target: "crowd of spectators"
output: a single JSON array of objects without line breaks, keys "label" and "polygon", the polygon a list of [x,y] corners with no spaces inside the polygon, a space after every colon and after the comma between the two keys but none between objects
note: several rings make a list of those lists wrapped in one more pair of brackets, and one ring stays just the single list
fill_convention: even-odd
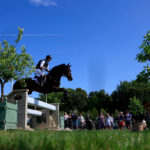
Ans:
[{"label": "crowd of spectators", "polygon": [[[108,113],[104,115],[101,111],[100,113],[101,114],[94,119],[91,119],[91,117],[88,113],[84,118],[82,114],[78,115],[75,114],[77,113],[73,113],[67,114],[65,111],[64,118],[64,126],[65,128],[76,129],[74,130],[79,129],[83,130],[86,129],[90,130],[94,129],[99,130],[109,129],[107,130],[117,129],[124,130],[122,129],[127,129],[131,130],[132,128],[132,124],[133,120],[132,115],[129,111],[124,112],[126,113],[120,112],[119,112],[117,117],[114,118],[113,115],[111,115]],[[146,126],[146,121],[145,124]],[[143,121],[144,123],[144,120]]]}]

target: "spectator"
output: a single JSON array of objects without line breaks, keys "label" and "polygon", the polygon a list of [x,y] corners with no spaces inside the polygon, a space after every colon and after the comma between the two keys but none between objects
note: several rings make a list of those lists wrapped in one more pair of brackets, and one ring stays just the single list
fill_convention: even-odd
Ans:
[{"label": "spectator", "polygon": [[114,124],[114,119],[113,115],[110,116],[111,120],[111,128],[113,129],[115,125]]},{"label": "spectator", "polygon": [[97,130],[99,129],[98,126],[98,120],[99,122],[98,118],[100,117],[97,116],[94,121],[96,131]]},{"label": "spectator", "polygon": [[107,113],[106,118],[106,129],[111,129],[111,118],[109,114],[110,113]]},{"label": "spectator", "polygon": [[80,129],[84,129],[85,121],[84,117],[83,117],[81,113],[79,119],[80,125]]},{"label": "spectator", "polygon": [[80,128],[79,127],[79,117],[77,115],[76,124],[76,129]]},{"label": "spectator", "polygon": [[104,116],[102,112],[100,112],[100,115],[98,121],[98,125],[99,129],[102,129],[102,131],[105,127],[105,121]]},{"label": "spectator", "polygon": [[115,121],[114,124],[113,129],[118,129],[118,121]]},{"label": "spectator", "polygon": [[145,118],[144,118],[142,122],[143,124],[143,129],[146,129],[147,128],[147,124]]},{"label": "spectator", "polygon": [[88,130],[92,130],[93,127],[91,118],[89,114],[87,114],[86,119],[86,127]]},{"label": "spectator", "polygon": [[72,114],[70,112],[68,120],[68,126],[71,130],[72,128]]},{"label": "spectator", "polygon": [[124,123],[125,118],[124,120],[124,116],[123,112],[120,112],[118,116],[118,125],[120,130],[123,130],[124,129],[125,121]]},{"label": "spectator", "polygon": [[125,124],[126,122],[126,128],[130,130],[132,129],[131,121],[132,119],[132,114],[129,114],[131,113],[127,110],[125,118],[126,119]]},{"label": "spectator", "polygon": [[72,115],[72,128],[75,129],[76,129],[77,126],[76,125],[77,116],[74,112]]},{"label": "spectator", "polygon": [[68,116],[67,112],[65,112],[64,117],[64,127],[67,128],[68,127],[68,123],[69,115]]}]

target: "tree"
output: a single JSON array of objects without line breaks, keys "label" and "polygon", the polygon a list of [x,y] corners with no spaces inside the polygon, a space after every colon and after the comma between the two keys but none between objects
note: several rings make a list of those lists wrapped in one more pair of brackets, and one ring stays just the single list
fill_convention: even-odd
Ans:
[{"label": "tree", "polygon": [[143,105],[142,105],[140,100],[135,97],[131,98],[130,97],[130,101],[129,106],[128,106],[134,117],[136,117],[137,120],[141,114],[142,115],[143,115],[145,111],[144,112],[144,108]]},{"label": "tree", "polygon": [[100,111],[105,117],[107,114],[107,113],[102,107]]},{"label": "tree", "polygon": [[76,109],[81,112],[84,111],[88,110],[87,109],[87,106],[88,96],[86,91],[80,88],[76,88],[76,90],[70,89],[68,89],[69,99],[67,103],[67,104],[70,108],[70,110],[74,110]]},{"label": "tree", "polygon": [[121,84],[119,85],[118,85],[116,90],[111,94],[113,107],[114,111],[116,109],[120,111],[124,111],[128,110],[128,106],[130,101],[130,98],[133,98],[135,96],[141,100],[142,104],[144,104],[150,102],[150,84],[148,81],[147,83],[143,82],[138,82],[134,81],[128,82],[129,81],[124,81],[119,83]]},{"label": "tree", "polygon": [[126,81],[122,82],[120,82],[120,85],[118,85],[116,90],[112,92],[111,96],[112,98],[113,103],[113,107],[114,111],[116,109],[120,111],[124,111],[128,109],[129,99],[129,98],[133,96],[129,95],[129,90],[131,86],[131,83]]},{"label": "tree", "polygon": [[[76,90],[72,89],[68,88],[70,89],[67,89],[69,98],[68,98],[66,102],[64,99],[62,103],[63,95],[63,93],[62,92],[54,93],[54,92],[47,95],[47,102],[50,103],[60,103],[60,110],[63,111],[69,112],[71,111],[78,110],[80,112],[85,111],[85,110],[87,106],[87,95],[86,91],[80,88],[76,88]],[[40,94],[38,99],[44,101],[46,100],[46,96],[44,94]]]},{"label": "tree", "polygon": [[94,108],[90,111],[88,111],[88,114],[92,117],[90,118],[94,120],[99,114],[96,108]]},{"label": "tree", "polygon": [[119,113],[120,112],[116,109],[114,113],[114,118],[117,118]]},{"label": "tree", "polygon": [[91,92],[89,93],[88,102],[88,109],[91,110],[94,108],[96,108],[99,113],[100,113],[100,111],[102,108],[109,112],[112,112],[112,102],[111,98],[104,90],[100,90],[100,91]]},{"label": "tree", "polygon": [[20,78],[21,77],[26,77],[32,73],[34,69],[33,64],[32,57],[28,54],[26,52],[25,46],[23,46],[21,47],[21,51],[20,55],[17,51],[17,45],[21,39],[23,34],[23,30],[25,30],[18,27],[19,33],[14,45],[10,45],[5,39],[3,42],[0,42],[0,75],[1,93],[1,100],[3,103],[4,93],[4,87],[6,83],[12,79],[16,80]]},{"label": "tree", "polygon": [[[63,102],[62,104],[63,92],[57,92],[59,93],[53,92],[48,94],[47,95],[47,103],[59,103],[60,105],[60,111],[66,111],[66,107],[65,109]],[[46,102],[46,94],[39,94],[39,96],[38,100],[40,100]]]},{"label": "tree", "polygon": [[148,31],[144,37],[144,39],[141,46],[138,48],[141,50],[139,54],[136,55],[136,60],[138,60],[138,62],[143,63],[147,64],[145,65],[143,71],[137,75],[137,81],[144,82],[148,82],[150,79],[150,68],[149,64],[150,58],[150,31]]},{"label": "tree", "polygon": [[[63,93],[62,92],[58,92],[58,93],[53,92],[48,94],[47,95],[47,103],[61,103],[61,100],[63,96]],[[39,96],[38,100],[44,101],[45,103],[46,99],[46,94],[39,94]]]}]

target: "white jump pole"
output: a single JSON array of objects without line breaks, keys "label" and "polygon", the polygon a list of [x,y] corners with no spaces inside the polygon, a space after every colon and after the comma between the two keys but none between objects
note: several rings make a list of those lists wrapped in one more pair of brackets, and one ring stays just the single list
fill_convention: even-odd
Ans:
[{"label": "white jump pole", "polygon": [[38,116],[42,116],[42,112],[37,110],[27,109],[28,116],[29,115]]},{"label": "white jump pole", "polygon": [[48,109],[54,111],[56,111],[56,106],[46,103],[42,101],[40,101],[30,97],[28,97],[28,104],[39,107]]}]

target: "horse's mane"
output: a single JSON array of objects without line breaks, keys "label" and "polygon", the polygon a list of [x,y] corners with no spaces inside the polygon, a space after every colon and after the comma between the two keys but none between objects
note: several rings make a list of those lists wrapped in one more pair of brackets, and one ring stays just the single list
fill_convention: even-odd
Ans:
[{"label": "horse's mane", "polygon": [[62,68],[66,66],[65,64],[61,64],[56,66],[55,66],[50,70],[49,74],[52,74],[54,72],[60,71],[60,68]]}]

